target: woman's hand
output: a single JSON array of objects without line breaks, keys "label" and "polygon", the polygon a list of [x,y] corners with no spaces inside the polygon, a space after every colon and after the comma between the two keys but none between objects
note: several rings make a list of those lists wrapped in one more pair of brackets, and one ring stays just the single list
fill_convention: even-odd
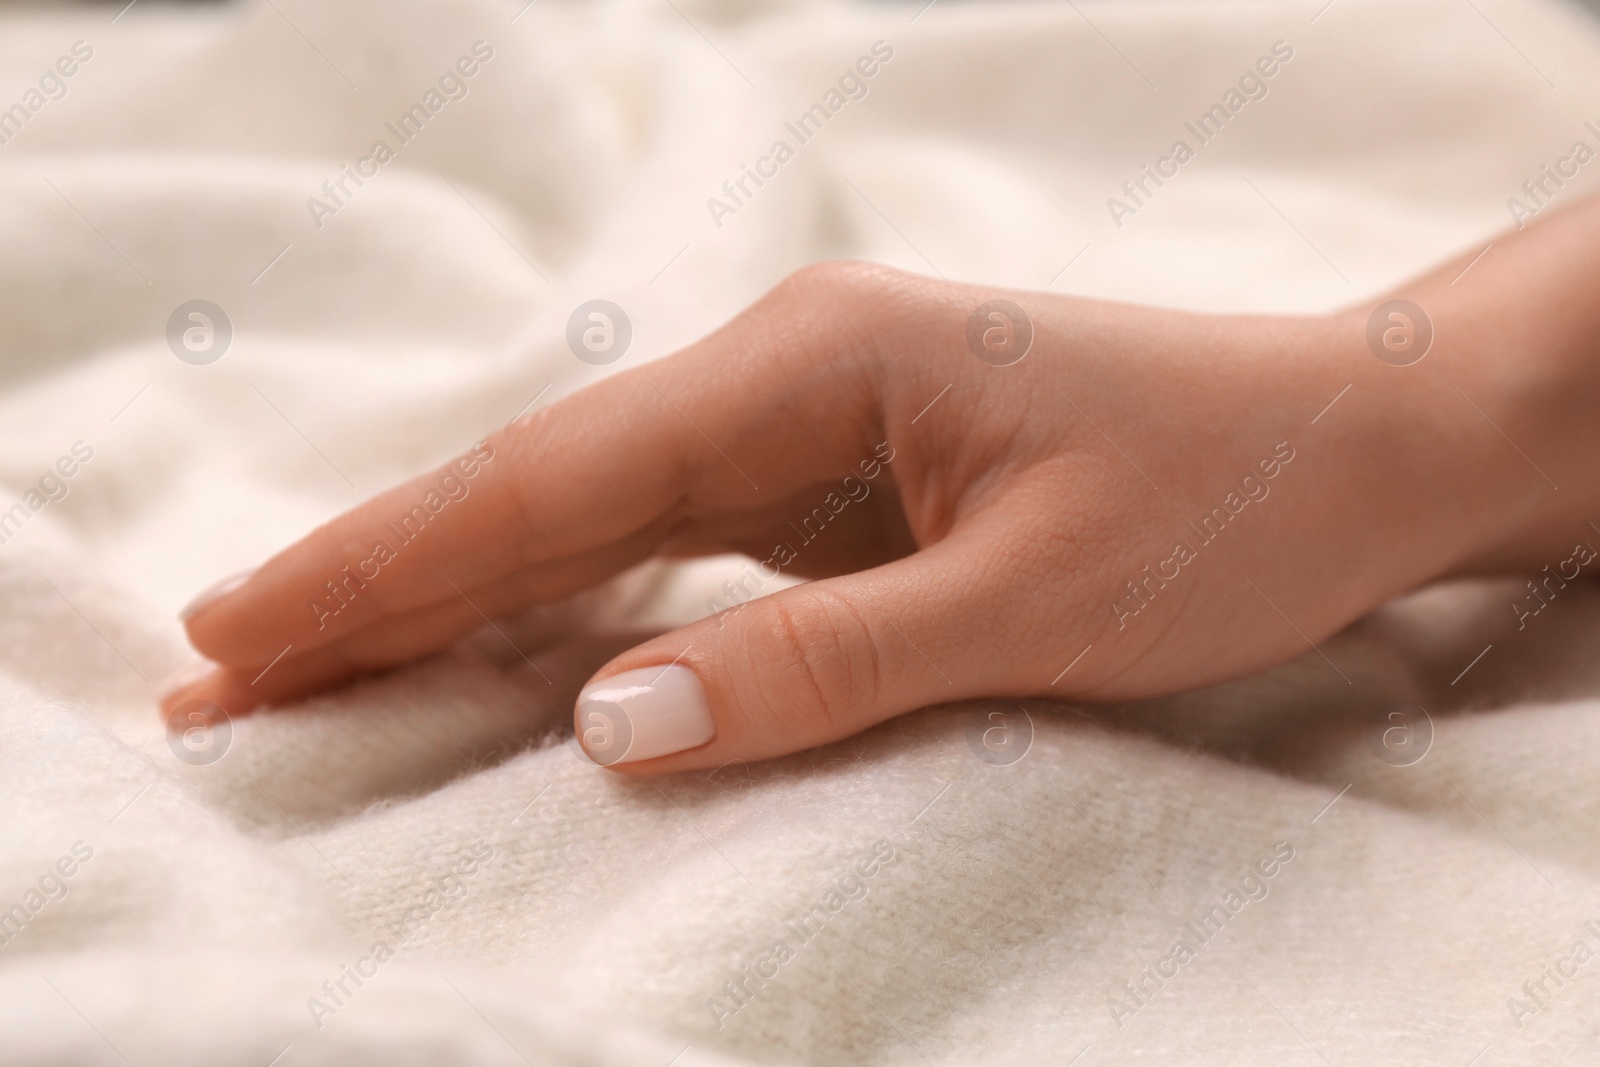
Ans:
[{"label": "woman's hand", "polygon": [[[1368,350],[1367,309],[1318,318],[1217,317],[939,283],[872,266],[830,263],[800,271],[724,328],[678,354],[613,377],[506,427],[458,461],[390,490],[310,534],[221,595],[202,599],[186,618],[193,644],[221,667],[165,696],[165,711],[203,699],[234,713],[285,701],[441,648],[492,618],[571,595],[653,555],[743,551],[755,560],[724,602],[740,606],[649,640],[607,663],[579,699],[577,732],[596,762],[645,774],[769,757],[833,741],[923,705],[979,696],[1041,696],[1101,700],[1150,696],[1237,677],[1299,654],[1390,596],[1439,575],[1510,565],[1571,547],[1548,486],[1504,440],[1531,448],[1559,433],[1526,412],[1545,380],[1504,371],[1494,337],[1528,338],[1502,324],[1484,297],[1498,264],[1484,262],[1473,285],[1447,286],[1454,267],[1403,292],[1433,312],[1434,348],[1419,364],[1393,367]],[[1516,241],[1500,253],[1506,280],[1518,269]],[[779,590],[778,573],[816,580]]]}]

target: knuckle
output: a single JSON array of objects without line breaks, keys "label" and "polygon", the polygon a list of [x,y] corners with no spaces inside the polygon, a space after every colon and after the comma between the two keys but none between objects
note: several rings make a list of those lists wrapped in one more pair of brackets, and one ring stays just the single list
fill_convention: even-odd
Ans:
[{"label": "knuckle", "polygon": [[774,711],[779,725],[800,740],[812,742],[818,737],[832,738],[854,732],[855,710],[872,706],[880,687],[879,664],[869,625],[848,601],[823,590],[795,589],[785,596],[771,598],[763,624],[754,631],[755,640],[749,650],[755,677],[763,680],[762,702]]},{"label": "knuckle", "polygon": [[834,337],[870,333],[869,325],[885,320],[885,316],[919,290],[918,279],[895,269],[872,263],[840,260],[813,263],[790,274],[768,296],[768,302],[787,315],[802,314],[832,328]]},{"label": "knuckle", "polygon": [[813,298],[819,295],[845,296],[870,295],[877,291],[899,283],[905,277],[901,271],[875,263],[846,260],[826,260],[810,264],[790,274],[779,289],[790,289],[807,298]]},{"label": "knuckle", "polygon": [[863,370],[892,365],[896,360],[886,357],[886,350],[896,349],[900,340],[914,335],[918,324],[926,318],[929,290],[929,281],[880,264],[832,259],[811,264],[791,273],[758,304],[761,317],[781,326],[782,347],[791,347],[796,327],[821,343],[805,346],[810,356],[835,365],[841,358]]}]

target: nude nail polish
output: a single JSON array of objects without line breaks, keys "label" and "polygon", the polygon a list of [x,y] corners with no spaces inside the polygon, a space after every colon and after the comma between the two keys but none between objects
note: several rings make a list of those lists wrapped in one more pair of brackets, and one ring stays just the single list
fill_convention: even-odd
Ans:
[{"label": "nude nail polish", "polygon": [[202,610],[241,587],[255,571],[255,567],[223,579],[204,589],[180,610],[178,617],[180,621],[187,621]]},{"label": "nude nail polish", "polygon": [[580,692],[575,713],[575,726],[580,743],[590,759],[602,766],[645,760],[701,746],[714,738],[717,729],[699,679],[690,668],[674,665],[625,671],[589,685]]}]

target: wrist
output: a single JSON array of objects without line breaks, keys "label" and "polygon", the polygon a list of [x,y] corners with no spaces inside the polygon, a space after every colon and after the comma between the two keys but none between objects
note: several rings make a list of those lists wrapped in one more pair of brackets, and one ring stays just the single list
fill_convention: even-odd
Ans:
[{"label": "wrist", "polygon": [[1362,462],[1379,464],[1391,474],[1378,492],[1376,507],[1415,532],[1404,541],[1426,544],[1429,560],[1414,563],[1420,580],[1532,570],[1569,553],[1576,541],[1589,538],[1600,547],[1600,535],[1588,524],[1600,491],[1591,460],[1600,449],[1600,370],[1588,356],[1587,324],[1573,315],[1541,315],[1514,291],[1456,288],[1433,279],[1396,295],[1419,306],[1434,335],[1429,351],[1414,363],[1384,362],[1369,341],[1368,323],[1389,298],[1329,317],[1321,323],[1333,354],[1330,363],[1348,370],[1352,418],[1362,429]]},{"label": "wrist", "polygon": [[[1368,322],[1379,300],[1361,308],[1291,321],[1291,347],[1277,356],[1291,365],[1283,405],[1298,416],[1283,431],[1294,433],[1305,509],[1297,525],[1306,553],[1327,579],[1321,594],[1341,603],[1341,617],[1353,618],[1400,593],[1458,572],[1509,533],[1513,516],[1531,516],[1526,480],[1500,450],[1523,463],[1483,417],[1506,423],[1504,394],[1491,390],[1489,403],[1478,397],[1477,375],[1467,375],[1437,334],[1424,357],[1411,364],[1380,359],[1366,339]],[[1481,416],[1467,398],[1484,408]]]}]

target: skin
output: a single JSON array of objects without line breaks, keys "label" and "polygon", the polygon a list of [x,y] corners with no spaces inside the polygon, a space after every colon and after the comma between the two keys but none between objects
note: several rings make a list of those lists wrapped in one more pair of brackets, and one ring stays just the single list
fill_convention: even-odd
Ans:
[{"label": "skin", "polygon": [[[1395,291],[1425,309],[1436,333],[1425,359],[1401,368],[1378,360],[1365,340],[1372,303],[1322,316],[1216,316],[938,282],[871,265],[828,263],[801,270],[711,336],[672,356],[613,377],[496,432],[467,497],[450,505],[336,616],[319,621],[307,604],[433,487],[446,468],[397,487],[323,526],[266,562],[244,585],[187,620],[193,645],[219,667],[165,696],[164,712],[197,698],[240,712],[287,701],[440,649],[493,617],[570,595],[651,556],[741,551],[764,561],[780,541],[799,547],[786,573],[816,579],[651,639],[615,657],[594,676],[678,662],[702,679],[718,729],[709,745],[611,770],[641,776],[771,757],[830,742],[928,704],[990,695],[1108,701],[1155,696],[1237,678],[1292,658],[1395,595],[1442,577],[1533,571],[1566,558],[1600,518],[1600,359],[1600,202],[1585,202],[1503,238],[1463,275],[1469,255]],[[1026,358],[1002,368],[976,358],[965,337],[975,307],[1000,296],[1024,307],[1036,332]],[[793,527],[876,452],[894,457],[813,544],[801,545]],[[1165,565],[1180,540],[1196,553],[1165,585],[1151,581],[1139,611],[1126,585]],[[1245,475],[1268,494],[1243,506],[1209,544],[1190,524],[1254,490]],[[254,687],[249,683],[289,644],[294,648]]]}]

